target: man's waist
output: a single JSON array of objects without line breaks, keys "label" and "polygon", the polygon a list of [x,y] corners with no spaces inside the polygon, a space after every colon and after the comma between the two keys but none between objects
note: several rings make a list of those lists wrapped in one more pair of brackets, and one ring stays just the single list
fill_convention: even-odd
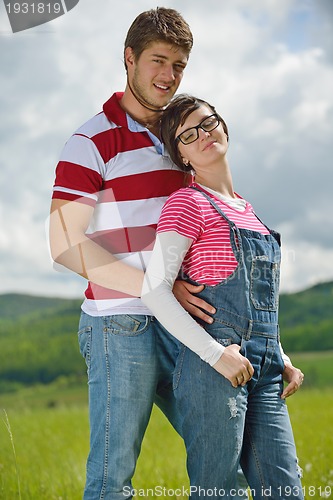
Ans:
[{"label": "man's waist", "polygon": [[139,315],[152,315],[151,311],[143,304],[140,298],[128,297],[129,298],[118,299],[114,298],[110,299],[91,299],[85,298],[82,304],[81,309],[86,313],[92,316],[107,316],[120,314]]}]

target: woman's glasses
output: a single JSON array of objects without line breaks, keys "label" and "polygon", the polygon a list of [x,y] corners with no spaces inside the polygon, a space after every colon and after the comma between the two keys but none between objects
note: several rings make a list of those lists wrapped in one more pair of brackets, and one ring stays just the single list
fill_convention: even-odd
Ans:
[{"label": "woman's glasses", "polygon": [[182,142],[182,144],[186,145],[190,144],[194,142],[198,139],[199,135],[199,128],[206,132],[210,132],[216,128],[220,124],[221,120],[215,113],[203,119],[197,126],[188,129],[184,131],[176,137],[176,141]]}]

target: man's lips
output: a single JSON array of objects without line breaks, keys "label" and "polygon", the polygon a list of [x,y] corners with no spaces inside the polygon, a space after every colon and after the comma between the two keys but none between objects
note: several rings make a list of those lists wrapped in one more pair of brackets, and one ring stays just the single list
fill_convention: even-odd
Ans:
[{"label": "man's lips", "polygon": [[154,86],[158,89],[166,92],[167,91],[170,89],[170,86],[158,84],[154,84]]}]

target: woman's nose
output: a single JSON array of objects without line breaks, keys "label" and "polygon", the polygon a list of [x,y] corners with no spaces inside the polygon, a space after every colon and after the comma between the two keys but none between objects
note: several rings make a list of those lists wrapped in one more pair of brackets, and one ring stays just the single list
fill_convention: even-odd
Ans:
[{"label": "woman's nose", "polygon": [[200,127],[201,128],[198,128],[199,137],[200,139],[204,139],[208,136],[210,136],[210,133],[206,131]]}]

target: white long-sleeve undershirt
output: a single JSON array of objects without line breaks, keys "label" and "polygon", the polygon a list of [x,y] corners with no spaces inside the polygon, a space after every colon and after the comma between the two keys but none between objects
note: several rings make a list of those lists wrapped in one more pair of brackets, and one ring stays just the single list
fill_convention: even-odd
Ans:
[{"label": "white long-sleeve undershirt", "polygon": [[145,305],[151,310],[154,315],[167,330],[181,342],[197,354],[205,361],[211,365],[215,364],[223,353],[225,348],[210,336],[185,310],[176,299],[172,291],[173,285],[176,279],[183,260],[192,242],[189,238],[180,235],[174,231],[157,233],[155,245],[144,279],[141,298]]},{"label": "white long-sleeve undershirt", "polygon": [[[176,338],[212,366],[216,363],[223,353],[225,348],[209,335],[185,310],[177,300],[172,291],[173,287],[184,258],[192,242],[190,238],[185,237],[174,231],[157,233],[155,245],[144,279],[141,298],[144,303],[165,328]],[[283,351],[280,343],[281,354],[285,362],[290,360]]]}]

